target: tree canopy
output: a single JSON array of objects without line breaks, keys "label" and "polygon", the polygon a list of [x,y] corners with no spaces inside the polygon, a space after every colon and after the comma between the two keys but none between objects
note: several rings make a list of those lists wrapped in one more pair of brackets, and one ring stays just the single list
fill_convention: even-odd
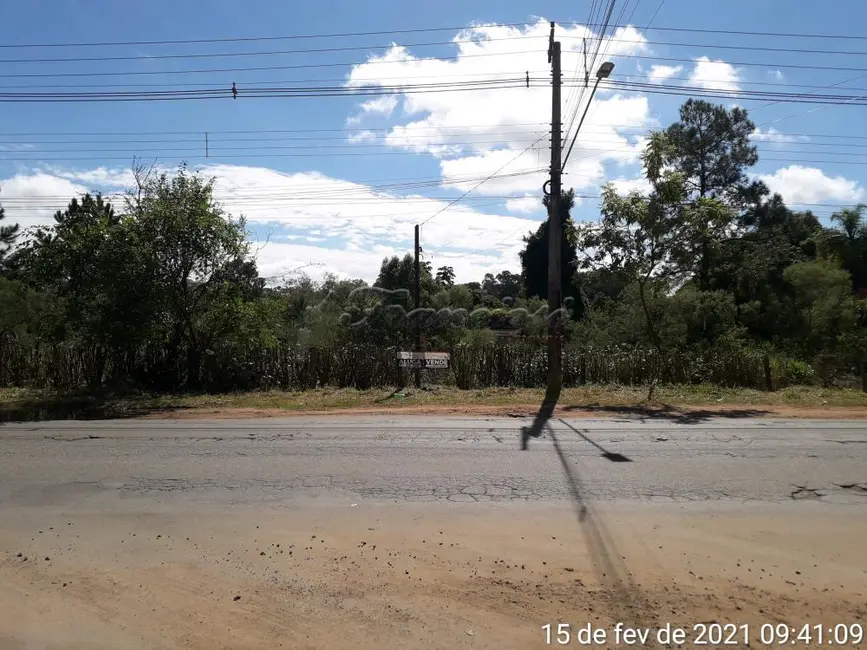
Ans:
[{"label": "tree canopy", "polygon": [[[329,276],[318,282],[301,274],[277,283],[260,277],[243,218],[228,214],[214,197],[214,180],[182,167],[170,175],[135,169],[136,184],[123,204],[93,193],[71,198],[49,225],[22,231],[0,214],[0,384],[133,386],[156,390],[226,390],[273,385],[317,386],[340,376],[356,387],[394,379],[393,349],[412,345],[415,321],[424,328],[429,348],[456,351],[455,376],[462,387],[478,382],[529,386],[538,379],[545,326],[548,279],[548,220],[523,237],[519,269],[487,268],[480,278],[459,277],[450,259],[422,256],[420,305],[413,301],[414,262],[411,254],[388,256],[372,269],[373,283]],[[557,216],[563,228],[561,279],[564,299],[572,300],[572,318],[566,326],[567,354],[577,354],[566,382],[614,367],[627,354],[639,360],[615,376],[626,381],[674,378],[756,385],[755,359],[776,354],[783,375],[832,382],[851,375],[867,357],[867,206],[842,207],[825,222],[810,211],[794,210],[753,177],[758,152],[749,139],[756,128],[745,110],[691,100],[682,105],[676,122],[650,135],[643,157],[646,192],[621,193],[612,184],[603,188],[597,219],[573,223],[574,191],[564,191]],[[513,348],[479,356],[496,343]]]}]

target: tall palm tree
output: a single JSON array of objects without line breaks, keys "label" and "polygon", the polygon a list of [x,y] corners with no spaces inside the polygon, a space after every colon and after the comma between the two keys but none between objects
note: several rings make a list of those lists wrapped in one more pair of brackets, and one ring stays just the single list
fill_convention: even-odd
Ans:
[{"label": "tall palm tree", "polygon": [[831,221],[838,224],[851,245],[863,234],[864,227],[863,218],[867,205],[863,204],[859,204],[852,208],[846,208],[834,213],[831,217]]}]

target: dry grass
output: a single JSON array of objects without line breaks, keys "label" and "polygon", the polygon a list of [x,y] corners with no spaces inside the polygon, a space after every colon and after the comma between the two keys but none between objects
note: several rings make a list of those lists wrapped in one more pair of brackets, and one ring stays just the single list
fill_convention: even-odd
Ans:
[{"label": "dry grass", "polygon": [[[454,412],[531,413],[541,403],[543,390],[497,388],[465,390],[447,387],[433,387],[428,389],[408,388],[401,392],[383,390],[325,389],[297,392],[251,392],[214,395],[92,395],[24,389],[0,389],[0,420],[38,420],[49,419],[131,417],[153,415],[249,415],[257,410],[261,416],[309,412],[370,411],[408,410],[418,412]],[[834,408],[867,413],[867,394],[855,390],[808,387],[791,387],[771,393],[748,389],[727,389],[711,385],[679,386],[662,386],[657,389],[653,403],[646,402],[646,388],[611,385],[564,389],[558,407],[565,412],[626,412],[729,411],[740,408],[754,414],[809,415],[811,410],[829,416]]]}]

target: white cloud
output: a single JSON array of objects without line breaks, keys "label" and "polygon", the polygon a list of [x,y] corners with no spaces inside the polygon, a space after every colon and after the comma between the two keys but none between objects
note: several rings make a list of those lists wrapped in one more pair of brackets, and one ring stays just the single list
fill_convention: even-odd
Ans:
[{"label": "white cloud", "polygon": [[362,130],[351,133],[348,137],[349,142],[358,142],[373,141],[377,139],[377,136],[375,132],[368,130]]},{"label": "white cloud", "polygon": [[769,77],[770,75],[774,80],[778,82],[782,82],[785,78],[784,73],[778,69],[768,70]]},{"label": "white cloud", "polygon": [[828,201],[843,202],[861,201],[865,196],[864,188],[856,181],[841,176],[829,177],[822,170],[798,165],[791,165],[778,170],[773,174],[762,174],[756,176],[761,180],[774,192],[781,194],[785,201],[791,205],[820,203]]},{"label": "white cloud", "polygon": [[377,115],[385,117],[389,117],[397,106],[398,102],[398,98],[393,95],[385,95],[362,102],[359,106],[361,113],[347,118],[346,122],[348,126],[355,126],[361,123],[366,115]]},{"label": "white cloud", "polygon": [[647,194],[651,192],[652,187],[649,181],[644,176],[631,179],[623,178],[612,179],[609,183],[613,184],[616,190],[619,194],[626,195],[633,191],[637,191],[642,194]]},{"label": "white cloud", "polygon": [[508,199],[505,204],[506,210],[510,212],[514,212],[527,214],[539,211],[542,207],[541,201],[537,197],[531,196],[519,197],[521,198]]},{"label": "white cloud", "polygon": [[[374,280],[383,256],[411,251],[414,224],[421,223],[448,206],[448,201],[413,195],[397,195],[366,185],[332,178],[316,172],[286,174],[268,168],[230,165],[209,165],[198,168],[204,175],[216,177],[215,197],[234,217],[245,216],[251,230],[255,231],[254,243],[264,276],[272,276],[311,262],[323,262],[317,271]],[[517,269],[520,235],[539,226],[536,219],[485,212],[467,203],[458,203],[421,226],[423,247],[435,265],[447,263],[441,260],[461,260],[454,265],[459,278],[468,281],[482,277],[489,270]],[[41,170],[0,181],[0,202],[5,208],[9,221],[21,223],[23,227],[52,223],[55,210],[65,208],[72,197],[106,188],[94,180],[104,178],[115,184],[121,176],[99,168],[90,170],[47,172]],[[75,183],[59,174],[91,181],[87,186]]]},{"label": "white cloud", "polygon": [[740,74],[736,68],[722,60],[712,60],[705,56],[695,59],[695,66],[690,77],[690,82],[702,88],[733,91],[740,91]]},{"label": "white cloud", "polygon": [[385,95],[363,102],[360,106],[363,112],[376,115],[390,116],[398,104],[398,98],[392,95]]},{"label": "white cloud", "polygon": [[99,167],[91,170],[77,171],[64,171],[55,169],[51,169],[55,174],[63,178],[83,183],[93,187],[126,189],[132,187],[135,182],[132,169],[109,169],[105,167]]},{"label": "white cloud", "polygon": [[28,143],[7,143],[0,146],[0,151],[16,152],[17,151],[28,151],[33,149],[36,147],[32,144]]},{"label": "white cloud", "polygon": [[[465,82],[483,79],[514,79],[517,71],[528,70],[537,83],[525,86],[456,92],[417,92],[404,94],[404,108],[409,120],[392,127],[384,141],[392,146],[438,157],[444,180],[469,179],[458,187],[468,189],[506,164],[501,174],[529,173],[484,183],[476,193],[498,194],[537,191],[544,180],[544,173],[530,170],[546,166],[547,132],[546,116],[550,109],[550,86],[538,82],[549,77],[535,44],[546,42],[551,26],[546,20],[524,28],[483,25],[465,30],[455,37],[457,48],[456,59],[419,59],[398,44],[385,53],[353,68],[346,85],[352,87],[375,85],[391,85],[427,83],[432,81]],[[570,170],[576,188],[597,182],[604,174],[604,164],[611,162],[636,161],[640,152],[633,146],[634,140],[619,133],[652,124],[646,97],[616,95],[602,89],[598,94],[572,155],[576,166]],[[564,50],[564,78],[583,77],[582,37],[594,35],[584,26],[557,27]],[[609,59],[646,50],[645,38],[631,26],[618,29],[611,40],[605,40]],[[564,92],[565,118],[571,117],[570,93]],[[593,161],[577,164],[590,154]]]},{"label": "white cloud", "polygon": [[71,199],[87,192],[90,188],[74,183],[67,179],[43,172],[37,172],[30,174],[19,174],[9,178],[0,180],[0,203],[4,208],[6,217],[5,222],[19,224],[22,229],[38,225],[49,225],[54,223],[53,216],[55,212],[66,208]]},{"label": "white cloud", "polygon": [[683,70],[683,66],[653,65],[648,75],[649,80],[652,82],[661,82],[677,75]]},{"label": "white cloud", "polygon": [[781,143],[787,143],[804,142],[809,141],[809,137],[801,135],[791,135],[783,133],[772,127],[763,132],[759,127],[750,136],[751,140],[762,142]]}]

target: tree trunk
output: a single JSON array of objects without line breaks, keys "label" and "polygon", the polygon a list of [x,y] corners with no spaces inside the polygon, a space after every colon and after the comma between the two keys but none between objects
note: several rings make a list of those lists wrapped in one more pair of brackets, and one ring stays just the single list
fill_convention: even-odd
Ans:
[{"label": "tree trunk", "polygon": [[200,384],[201,353],[197,345],[191,341],[187,353],[187,376],[186,380],[187,388],[194,389],[198,389]]},{"label": "tree trunk", "polygon": [[769,392],[773,392],[774,389],[769,355],[766,354],[763,358],[763,367],[765,379],[766,389]]},{"label": "tree trunk", "polygon": [[88,383],[91,390],[99,390],[102,386],[104,373],[106,362],[106,352],[103,346],[95,346],[94,360],[91,371]]},{"label": "tree trunk", "polygon": [[648,335],[659,357],[659,362],[655,367],[650,383],[647,401],[652,400],[654,391],[659,378],[660,369],[662,364],[667,362],[661,341],[653,325],[652,317],[647,302],[645,292],[645,285],[644,281],[639,281],[639,291],[640,299],[645,319]]}]

